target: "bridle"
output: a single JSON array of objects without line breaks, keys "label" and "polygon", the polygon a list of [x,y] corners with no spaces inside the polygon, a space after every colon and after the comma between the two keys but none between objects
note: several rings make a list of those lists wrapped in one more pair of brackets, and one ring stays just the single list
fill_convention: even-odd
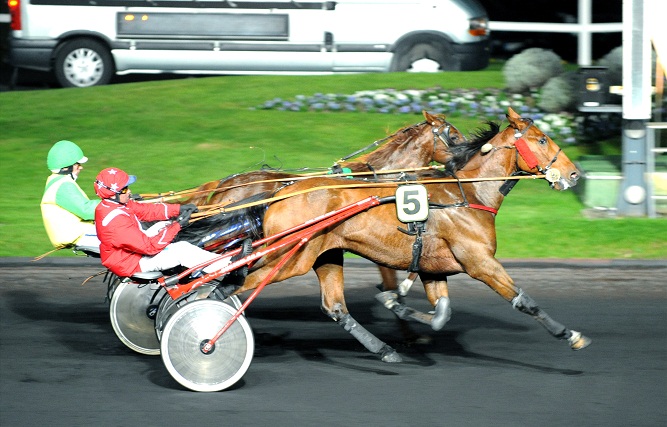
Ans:
[{"label": "bridle", "polygon": [[[559,180],[561,176],[559,169],[552,169],[552,165],[557,161],[559,154],[563,151],[559,146],[559,149],[550,162],[549,162],[543,167],[540,166],[536,156],[529,148],[523,136],[534,123],[532,119],[528,118],[521,119],[529,124],[522,130],[515,129],[514,136],[516,140],[514,145],[517,151],[517,168],[519,155],[525,162],[529,169],[537,169],[539,173],[544,174],[546,178],[549,182],[553,183]],[[546,142],[546,135],[543,135],[539,143]]]},{"label": "bridle", "polygon": [[435,127],[432,123],[433,128],[432,130],[434,137],[434,151],[435,153],[438,139],[448,148],[455,143],[453,141],[451,138],[450,133],[452,126],[449,122],[445,121],[441,126]]}]

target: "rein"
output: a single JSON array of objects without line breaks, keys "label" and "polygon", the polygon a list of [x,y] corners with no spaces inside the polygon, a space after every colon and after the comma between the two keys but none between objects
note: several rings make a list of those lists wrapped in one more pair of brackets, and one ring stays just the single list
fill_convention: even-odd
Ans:
[{"label": "rein", "polygon": [[[286,199],[299,195],[321,190],[332,189],[345,189],[371,187],[376,188],[387,188],[396,187],[405,183],[407,181],[392,181],[390,182],[363,182],[329,185],[314,187],[279,196],[276,196],[227,208],[217,205],[201,206],[199,208],[206,211],[192,214],[193,220],[201,219],[221,213],[229,212],[263,204],[267,204]],[[419,184],[448,183],[461,183],[478,182],[499,181],[533,179],[541,179],[545,177],[544,175],[531,175],[527,176],[492,177],[486,178],[465,178],[461,179],[449,178],[422,180],[409,181],[410,183]],[[490,211],[489,209],[494,209],[485,206],[472,204],[467,204],[460,207],[468,207]],[[444,207],[445,205],[434,205],[434,207],[440,206]]]},{"label": "rein", "polygon": [[[372,176],[383,175],[390,175],[408,172],[445,169],[445,165],[431,165],[431,166],[377,171],[373,170],[365,172],[346,172],[330,174],[326,173],[301,174],[301,175],[288,178],[279,178],[253,181],[224,187],[219,187],[214,191],[224,191],[236,188],[259,184],[277,182],[291,182],[320,177],[352,177],[374,175]],[[144,199],[145,202],[166,202],[180,197],[186,195],[192,195],[209,193],[212,190],[206,190],[194,191],[187,190],[179,192],[169,192],[164,195],[160,194],[150,194],[141,196],[151,196],[147,199]]]},{"label": "rein", "polygon": [[[428,124],[433,127],[434,141],[433,153],[435,153],[438,139],[442,141],[447,147],[454,144],[451,138],[450,133],[452,125],[447,121],[437,127],[432,123],[423,120],[422,122],[411,125],[381,139],[377,140],[366,146],[334,162],[333,167],[316,172],[298,174],[300,177],[294,177],[288,180],[284,179],[275,179],[254,181],[242,184],[224,187],[217,187],[213,192],[219,192],[251,185],[274,182],[294,181],[314,177],[351,177],[372,175],[376,180],[378,175],[387,175],[412,171],[421,171],[441,168],[438,166],[429,166],[399,169],[377,171],[368,163],[369,172],[344,172],[342,167],[339,164],[382,144],[400,133],[404,133],[423,125]],[[141,194],[145,202],[165,202],[185,196],[191,196],[210,193],[212,190],[202,190],[190,189],[176,192],[170,191],[165,193]],[[285,171],[275,171],[278,172],[287,172]]]}]

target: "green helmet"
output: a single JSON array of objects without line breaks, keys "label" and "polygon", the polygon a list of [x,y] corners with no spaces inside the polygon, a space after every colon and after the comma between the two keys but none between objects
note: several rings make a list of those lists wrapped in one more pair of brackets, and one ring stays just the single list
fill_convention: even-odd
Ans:
[{"label": "green helmet", "polygon": [[49,151],[47,158],[47,168],[53,172],[58,172],[63,168],[71,166],[77,163],[85,163],[88,159],[83,153],[80,147],[68,140],[61,140],[53,145],[53,146]]}]

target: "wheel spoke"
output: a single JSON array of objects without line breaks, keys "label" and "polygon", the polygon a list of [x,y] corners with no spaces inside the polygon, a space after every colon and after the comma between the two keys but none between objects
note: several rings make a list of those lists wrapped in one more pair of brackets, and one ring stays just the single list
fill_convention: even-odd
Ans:
[{"label": "wheel spoke", "polygon": [[243,316],[239,317],[215,344],[211,353],[205,353],[201,350],[203,343],[214,336],[233,316],[236,310],[226,303],[217,300],[205,299],[186,304],[171,317],[164,329],[161,342],[162,358],[167,369],[174,379],[187,388],[197,391],[220,391],[233,385],[245,374],[251,362],[254,350],[254,339],[249,325]]}]

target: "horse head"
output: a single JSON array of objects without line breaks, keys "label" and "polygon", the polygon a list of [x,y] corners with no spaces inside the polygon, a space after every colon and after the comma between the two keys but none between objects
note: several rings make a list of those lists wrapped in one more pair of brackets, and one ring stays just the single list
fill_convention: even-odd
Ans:
[{"label": "horse head", "polygon": [[445,115],[441,114],[433,115],[424,110],[422,112],[427,124],[431,126],[433,137],[433,151],[432,160],[438,163],[445,164],[451,157],[450,147],[451,147],[466,141],[465,137],[457,128],[447,121]]},{"label": "horse head", "polygon": [[563,190],[575,186],[579,177],[579,171],[558,145],[535,125],[531,119],[523,118],[510,107],[506,116],[509,122],[509,127],[500,133],[506,136],[502,139],[515,147],[517,151],[517,166],[520,170],[532,174],[544,174],[547,181],[549,181],[552,188]]},{"label": "horse head", "polygon": [[374,141],[373,146],[382,144],[377,150],[359,157],[352,161],[340,163],[341,166],[349,168],[354,172],[370,170],[383,170],[426,167],[432,162],[444,164],[451,158],[450,149],[467,140],[459,130],[446,120],[444,114],[433,115],[423,111],[426,121],[402,128],[393,134],[379,141]]}]

